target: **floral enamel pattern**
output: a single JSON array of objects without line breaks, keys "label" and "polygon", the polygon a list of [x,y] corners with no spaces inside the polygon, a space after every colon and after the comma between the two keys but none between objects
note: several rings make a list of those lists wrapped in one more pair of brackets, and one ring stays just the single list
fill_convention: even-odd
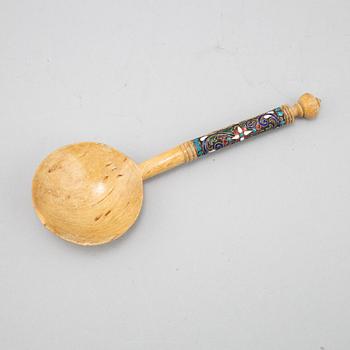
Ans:
[{"label": "floral enamel pattern", "polygon": [[282,109],[279,107],[265,113],[217,131],[192,140],[198,157],[202,156],[208,153],[213,152],[229,145],[243,141],[255,135],[260,134],[268,130],[277,128],[286,124],[286,120]]}]

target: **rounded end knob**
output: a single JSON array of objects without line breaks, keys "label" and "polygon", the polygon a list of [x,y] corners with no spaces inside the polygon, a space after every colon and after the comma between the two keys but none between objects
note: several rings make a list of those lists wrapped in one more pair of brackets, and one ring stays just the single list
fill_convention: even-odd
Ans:
[{"label": "rounded end knob", "polygon": [[319,111],[320,107],[320,104],[321,100],[313,95],[309,93],[305,93],[299,98],[298,103],[298,107],[300,106],[299,110],[300,112],[298,116],[307,119],[314,119],[317,115]]}]

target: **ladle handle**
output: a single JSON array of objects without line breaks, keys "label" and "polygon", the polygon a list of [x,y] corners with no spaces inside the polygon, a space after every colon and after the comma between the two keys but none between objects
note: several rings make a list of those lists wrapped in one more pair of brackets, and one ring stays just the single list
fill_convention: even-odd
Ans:
[{"label": "ladle handle", "polygon": [[278,128],[284,125],[293,123],[296,117],[311,119],[315,119],[320,107],[320,100],[307,92],[299,98],[298,102],[291,107],[287,105],[275,108],[267,112],[219,130],[184,143],[174,148],[140,164],[144,180],[159,174],[180,165],[198,158],[227,146],[237,143],[270,130]]}]

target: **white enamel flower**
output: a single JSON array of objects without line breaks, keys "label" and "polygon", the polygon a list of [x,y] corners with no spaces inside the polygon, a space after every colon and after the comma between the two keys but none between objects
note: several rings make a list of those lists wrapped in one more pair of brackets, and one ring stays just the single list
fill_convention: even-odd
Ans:
[{"label": "white enamel flower", "polygon": [[254,131],[250,130],[246,130],[248,129],[245,127],[241,128],[239,125],[235,128],[234,133],[235,136],[233,138],[234,140],[238,140],[243,141],[245,138],[247,136]]}]

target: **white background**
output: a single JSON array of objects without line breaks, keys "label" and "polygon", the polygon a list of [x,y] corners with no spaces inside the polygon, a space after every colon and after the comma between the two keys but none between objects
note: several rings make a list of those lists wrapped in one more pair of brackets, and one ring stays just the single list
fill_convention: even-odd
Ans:
[{"label": "white background", "polygon": [[[0,346],[1,350],[46,349],[185,349],[348,350],[350,346],[350,244],[349,211],[350,201],[349,122],[350,3],[346,1],[220,1],[216,0],[156,1],[24,1],[0,0]],[[136,225],[122,238],[106,246],[86,248],[70,244],[57,238],[41,226],[31,207],[31,178],[40,160],[56,147],[79,141],[100,141],[113,146],[140,162],[179,143],[285,103],[292,103],[306,90],[322,98],[321,113],[316,121],[298,121],[293,125],[259,137],[153,179],[145,184],[145,199],[142,213]]]}]

